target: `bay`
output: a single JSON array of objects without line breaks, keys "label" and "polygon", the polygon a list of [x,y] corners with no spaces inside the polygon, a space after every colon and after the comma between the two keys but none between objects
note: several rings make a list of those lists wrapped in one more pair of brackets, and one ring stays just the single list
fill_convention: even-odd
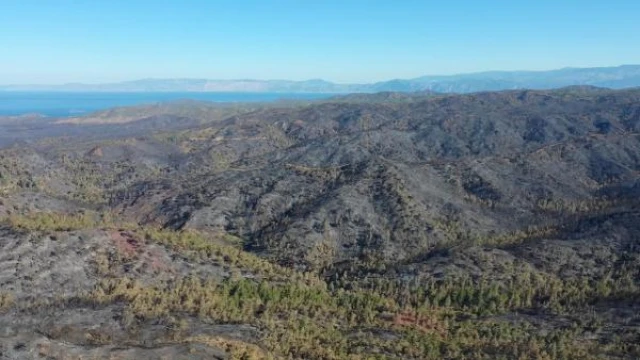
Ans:
[{"label": "bay", "polygon": [[181,100],[191,100],[217,102],[271,102],[281,100],[310,100],[326,98],[335,94],[309,93],[267,93],[213,92],[16,92],[0,91],[0,116],[11,116],[27,114],[39,114],[51,117],[79,116],[88,113],[115,107],[138,105]]}]

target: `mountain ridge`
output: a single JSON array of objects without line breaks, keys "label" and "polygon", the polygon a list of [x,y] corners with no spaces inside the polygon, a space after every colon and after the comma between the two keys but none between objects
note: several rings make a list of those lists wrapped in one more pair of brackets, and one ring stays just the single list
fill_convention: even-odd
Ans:
[{"label": "mountain ridge", "polygon": [[401,92],[428,91],[447,93],[465,93],[483,91],[512,90],[529,88],[542,90],[577,85],[585,85],[610,88],[640,87],[640,65],[622,65],[614,67],[568,68],[540,71],[490,71],[449,75],[430,75],[407,79],[392,79],[378,82],[357,84],[337,83],[317,78],[299,81],[283,80],[232,79],[226,80],[187,78],[154,79],[150,78],[112,83],[95,84],[73,83],[58,85],[0,85],[0,91],[77,91],[100,92],[263,92],[290,93],[341,93],[395,91]]}]

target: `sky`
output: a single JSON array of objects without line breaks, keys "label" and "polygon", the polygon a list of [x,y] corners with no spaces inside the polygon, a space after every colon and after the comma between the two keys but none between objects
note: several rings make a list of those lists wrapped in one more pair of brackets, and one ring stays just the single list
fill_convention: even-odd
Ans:
[{"label": "sky", "polygon": [[611,66],[640,63],[640,0],[554,0],[508,0],[417,0],[240,0],[228,1],[206,0],[0,0],[0,84],[56,84],[73,82],[98,83],[150,78],[267,79],[299,80],[320,78],[341,83],[360,83],[402,78],[493,70],[542,70],[569,67]]}]

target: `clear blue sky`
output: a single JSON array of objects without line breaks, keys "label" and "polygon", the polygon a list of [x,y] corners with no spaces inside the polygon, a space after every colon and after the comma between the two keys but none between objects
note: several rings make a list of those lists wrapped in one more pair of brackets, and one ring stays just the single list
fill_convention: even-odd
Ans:
[{"label": "clear blue sky", "polygon": [[229,79],[233,78],[294,79],[322,78],[338,82],[365,82],[397,78],[409,78],[429,74],[448,74],[488,70],[549,69],[569,66],[584,67],[640,63],[640,0],[584,0],[580,1],[522,0],[499,1],[465,0],[402,0],[388,1],[366,0],[243,0],[227,1],[205,0],[0,0],[0,84],[21,83],[107,82],[144,78],[168,78],[179,77]]}]

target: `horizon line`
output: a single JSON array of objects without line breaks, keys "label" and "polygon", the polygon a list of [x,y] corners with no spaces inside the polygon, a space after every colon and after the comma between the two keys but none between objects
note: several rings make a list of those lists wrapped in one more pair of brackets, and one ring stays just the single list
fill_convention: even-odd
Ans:
[{"label": "horizon line", "polygon": [[321,78],[310,78],[302,80],[280,79],[240,78],[231,78],[227,79],[217,78],[195,77],[144,77],[127,80],[104,82],[74,82],[54,83],[0,84],[0,87],[18,87],[41,86],[54,86],[56,87],[74,85],[87,85],[91,86],[104,85],[115,85],[119,84],[143,81],[199,81],[240,82],[244,81],[249,82],[286,82],[299,83],[315,81],[321,81],[336,85],[368,85],[394,81],[407,81],[430,77],[436,78],[487,74],[492,73],[537,73],[567,70],[611,69],[627,67],[640,67],[640,63],[634,64],[629,64],[584,67],[567,66],[560,68],[556,68],[541,70],[488,70],[434,75],[427,74],[409,78],[392,78],[385,80],[365,82],[337,82]]}]

